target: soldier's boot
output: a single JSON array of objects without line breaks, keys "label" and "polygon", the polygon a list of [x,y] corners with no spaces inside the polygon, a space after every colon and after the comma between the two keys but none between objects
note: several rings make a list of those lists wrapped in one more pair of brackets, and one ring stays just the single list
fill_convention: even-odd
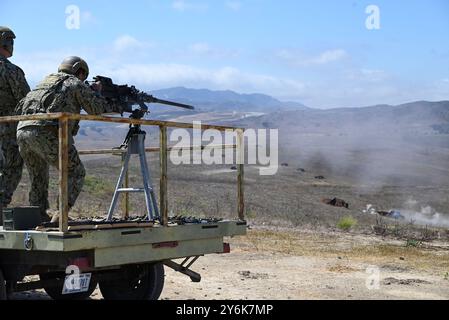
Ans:
[{"label": "soldier's boot", "polygon": [[47,214],[49,217],[49,221],[52,223],[58,223],[59,221],[59,212],[60,211],[56,210],[47,209]]},{"label": "soldier's boot", "polygon": [[55,214],[57,215],[53,215],[50,222],[53,223],[59,223],[59,214]]}]

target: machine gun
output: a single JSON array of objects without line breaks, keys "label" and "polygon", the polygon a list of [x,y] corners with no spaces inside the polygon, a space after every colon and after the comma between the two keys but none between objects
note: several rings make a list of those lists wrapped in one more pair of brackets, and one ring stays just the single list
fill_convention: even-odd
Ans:
[{"label": "machine gun", "polygon": [[[145,202],[147,206],[148,220],[160,217],[157,203],[152,184],[145,153],[145,140],[146,132],[141,129],[141,124],[130,124],[128,132],[122,144],[118,147],[113,149],[125,149],[126,151],[123,155],[122,168],[108,213],[108,220],[112,219],[115,208],[117,204],[119,194],[125,192],[144,192],[145,196]],[[113,83],[112,79],[102,76],[97,76],[93,78],[95,84],[101,84],[100,94],[109,102],[123,106],[122,112],[127,112],[131,113],[130,118],[135,119],[141,119],[148,111],[147,103],[158,103],[193,110],[193,106],[160,99],[139,90],[135,86],[121,85],[117,85]],[[144,184],[143,188],[123,188],[123,180],[128,171],[128,167],[131,155],[138,155],[140,159],[141,169]],[[140,106],[140,108],[132,110],[134,105]],[[96,89],[93,83],[92,90]]]},{"label": "machine gun", "polygon": [[[97,76],[92,79],[97,83],[101,83],[101,95],[108,101],[125,106],[124,112],[128,112],[131,113],[130,118],[137,119],[143,118],[145,114],[149,112],[146,103],[158,103],[187,109],[194,110],[194,107],[189,105],[160,99],[139,90],[135,86],[119,85],[114,84],[111,78],[101,76]],[[139,105],[140,108],[132,110],[134,105]]]}]

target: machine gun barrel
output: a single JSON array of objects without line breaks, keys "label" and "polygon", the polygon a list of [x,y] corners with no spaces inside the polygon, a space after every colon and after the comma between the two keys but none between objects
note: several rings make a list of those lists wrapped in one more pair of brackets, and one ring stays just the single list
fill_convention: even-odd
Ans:
[{"label": "machine gun barrel", "polygon": [[190,105],[175,102],[159,99],[151,95],[145,94],[144,99],[143,99],[145,103],[156,103],[174,106],[187,109],[194,110],[194,107]]}]

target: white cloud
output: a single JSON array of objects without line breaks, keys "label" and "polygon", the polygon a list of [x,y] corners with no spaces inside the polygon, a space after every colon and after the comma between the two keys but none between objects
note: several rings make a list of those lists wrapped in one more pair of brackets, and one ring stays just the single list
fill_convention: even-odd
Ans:
[{"label": "white cloud", "polygon": [[346,51],[342,49],[338,49],[328,50],[321,53],[315,56],[306,56],[301,52],[297,50],[293,50],[283,49],[284,50],[279,50],[276,54],[277,57],[286,62],[292,65],[299,67],[305,67],[321,65],[329,64],[329,63],[341,60],[347,57],[348,55]]},{"label": "white cloud", "polygon": [[357,81],[378,82],[382,82],[385,81],[390,78],[390,76],[386,71],[382,70],[372,69],[363,68],[361,69],[355,69],[347,70],[346,73],[346,77],[348,80]]},{"label": "white cloud", "polygon": [[[444,78],[434,82],[418,84],[408,84],[407,80],[397,79],[380,70],[362,69],[344,74],[340,76],[329,74],[323,79],[306,83],[296,78],[291,78],[261,73],[248,72],[238,68],[227,66],[212,68],[205,68],[187,64],[165,63],[124,63],[122,54],[103,56],[104,48],[90,49],[79,48],[75,50],[68,48],[52,52],[18,53],[13,60],[25,71],[28,82],[33,87],[48,74],[56,71],[59,64],[64,57],[75,54],[85,58],[91,70],[91,77],[98,74],[109,76],[118,84],[134,84],[139,88],[146,91],[177,86],[183,86],[193,88],[206,88],[214,90],[232,90],[244,93],[265,93],[283,100],[296,100],[313,107],[353,107],[380,104],[397,104],[417,100],[449,100],[449,82]],[[384,77],[385,73],[385,80],[373,81],[373,77]]]},{"label": "white cloud", "polygon": [[173,1],[171,6],[174,10],[182,12],[189,10],[202,11],[207,9],[208,5],[204,3],[196,3],[190,2],[183,0],[175,0],[177,1]]},{"label": "white cloud", "polygon": [[228,9],[230,9],[234,11],[238,11],[240,10],[242,5],[240,1],[227,1],[226,0],[225,5]]},{"label": "white cloud", "polygon": [[312,64],[316,64],[321,65],[340,60],[346,57],[347,55],[346,51],[341,49],[335,49],[337,50],[332,50],[326,51],[322,53],[318,56],[309,60],[307,63]]},{"label": "white cloud", "polygon": [[293,92],[300,94],[305,91],[305,86],[303,83],[290,79],[277,78],[272,76],[260,74],[248,73],[232,67],[225,67],[214,69],[199,68],[194,66],[178,64],[127,64],[120,67],[108,70],[104,70],[104,73],[110,75],[118,82],[135,84],[145,89],[157,89],[175,86],[184,86],[194,88],[206,88],[218,90],[233,90],[248,93],[260,92],[275,95],[280,95]]},{"label": "white cloud", "polygon": [[[109,45],[90,48],[74,47],[48,52],[17,52],[13,59],[25,72],[32,88],[48,74],[56,71],[63,58],[70,55],[79,55],[88,62],[93,77],[98,74],[109,76],[118,84],[133,84],[146,91],[176,86],[182,86],[194,88],[206,88],[214,90],[232,90],[244,93],[252,93],[256,92],[268,94],[283,100],[297,100],[313,107],[337,107],[362,106],[386,103],[395,104],[416,100],[449,100],[449,78],[443,77],[434,81],[424,81],[418,82],[400,77],[384,70],[360,67],[354,68],[345,64],[345,68],[337,68],[326,64],[343,58],[348,54],[342,49],[329,50],[314,56],[304,57],[301,66],[320,65],[320,77],[316,77],[313,69],[301,73],[301,77],[294,71],[291,76],[260,71],[250,72],[245,67],[239,68],[232,66],[232,50],[216,48],[208,43],[200,42],[178,49],[182,54],[173,53],[167,58],[167,50],[127,35],[122,35]],[[150,61],[186,61],[183,63],[147,63]],[[293,51],[284,51],[285,58],[294,59],[290,55]],[[212,61],[216,67],[206,67]],[[305,83],[300,77],[310,80]],[[150,46],[154,50],[147,50]]]},{"label": "white cloud", "polygon": [[[25,54],[18,54],[13,61],[22,67],[32,88],[47,75],[57,70],[58,66],[64,57],[75,54],[82,57],[88,62],[92,77],[98,74],[110,77],[118,84],[122,83],[133,84],[143,90],[152,90],[177,86],[182,86],[194,88],[206,88],[214,90],[232,90],[244,93],[264,93],[276,96],[289,95],[293,93],[300,95],[306,91],[303,83],[296,80],[258,73],[246,72],[234,67],[226,66],[215,68],[205,68],[187,64],[165,63],[124,63],[122,52],[105,56],[103,53],[106,48],[85,49],[81,48],[74,51],[70,48],[50,52],[37,52]],[[115,42],[112,47],[122,48],[128,44],[135,45],[134,38],[127,37]],[[201,52],[210,49],[207,45],[199,45],[195,48]],[[139,55],[137,51],[133,55]],[[34,61],[39,61],[38,65]]]},{"label": "white cloud", "polygon": [[114,50],[119,51],[126,51],[142,49],[147,48],[152,46],[152,45],[146,42],[140,41],[133,37],[129,35],[122,35],[115,40],[113,46]]},{"label": "white cloud", "polygon": [[187,7],[188,6],[186,2],[182,0],[177,0],[179,1],[174,1],[172,4],[172,8],[179,11],[185,11]]},{"label": "white cloud", "polygon": [[194,43],[196,44],[192,44],[189,48],[190,51],[197,54],[208,54],[212,52],[212,50],[209,44],[205,43]]},{"label": "white cloud", "polygon": [[[18,53],[14,55],[14,62],[18,65],[24,70],[26,78],[30,85],[32,87],[42,80],[45,76],[49,74],[57,71],[59,65],[66,56],[74,55],[74,51],[68,50],[63,50],[47,52],[37,52],[25,54],[23,53]],[[40,63],[36,63],[37,60]]]}]

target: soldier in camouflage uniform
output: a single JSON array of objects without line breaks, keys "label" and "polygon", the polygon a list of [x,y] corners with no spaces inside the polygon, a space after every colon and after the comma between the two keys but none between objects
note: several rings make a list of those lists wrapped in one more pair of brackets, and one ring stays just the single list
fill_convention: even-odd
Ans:
[{"label": "soldier in camouflage uniform", "polygon": [[[57,73],[51,74],[47,77],[18,104],[17,109],[22,115],[64,112],[79,114],[82,108],[88,113],[97,115],[102,113],[121,112],[120,106],[111,106],[100,95],[89,87],[85,85],[84,80],[88,77],[89,70],[85,61],[78,57],[68,57],[62,62]],[[46,211],[49,207],[48,199],[49,165],[58,168],[58,154],[59,150],[58,133],[58,121],[48,120],[41,120],[37,121],[19,121],[17,132],[17,139],[21,153],[29,173],[31,181],[31,188],[29,196],[30,205],[40,207],[43,218],[48,218]],[[74,144],[73,137],[77,132],[79,127],[77,122],[72,121],[69,125],[69,154],[68,177],[68,202],[69,208],[73,207],[83,185],[86,170],[81,162]]]},{"label": "soldier in camouflage uniform", "polygon": [[[15,34],[8,28],[4,27],[0,27],[0,116],[10,116],[15,115],[14,110],[18,103],[30,90],[22,70],[8,60],[13,54],[13,49]],[[22,175],[23,161],[19,153],[19,149],[16,140],[16,131],[17,123],[0,123],[0,207],[6,206],[11,202],[12,196],[18,185]]]}]

